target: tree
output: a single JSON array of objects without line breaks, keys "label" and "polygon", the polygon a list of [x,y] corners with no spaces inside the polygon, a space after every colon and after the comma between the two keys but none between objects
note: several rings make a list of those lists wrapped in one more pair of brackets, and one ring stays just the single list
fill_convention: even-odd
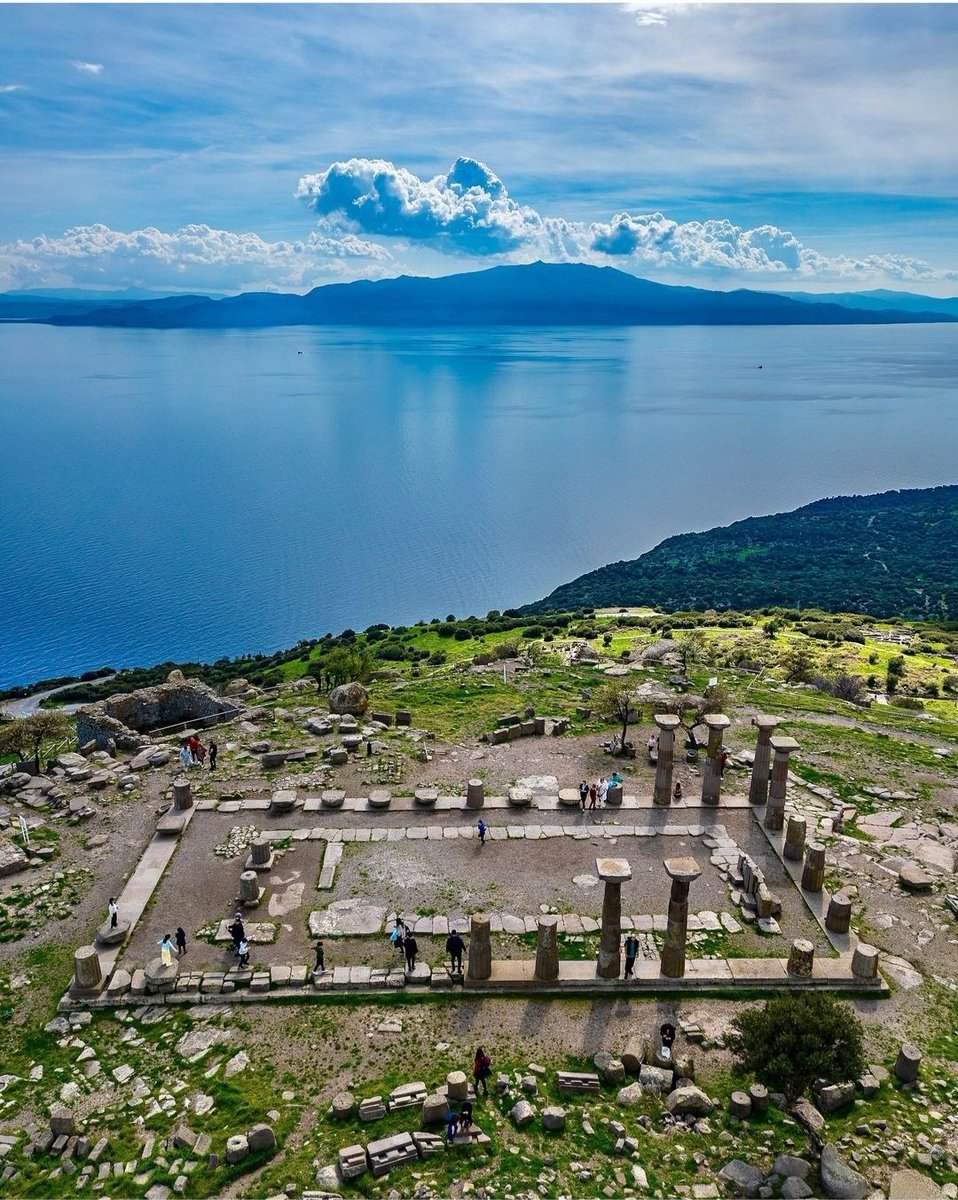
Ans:
[{"label": "tree", "polygon": [[901,655],[893,657],[888,661],[886,671],[886,690],[889,694],[893,694],[897,691],[905,672],[905,666],[904,659]]},{"label": "tree", "polygon": [[32,758],[38,773],[41,769],[41,753],[44,741],[61,740],[71,735],[73,727],[66,714],[55,709],[37,711],[24,718],[17,719],[0,727],[0,754],[16,754],[23,759]]},{"label": "tree", "polygon": [[744,1072],[754,1075],[771,1090],[781,1091],[791,1103],[804,1093],[817,1077],[838,1083],[858,1079],[865,1067],[862,1030],[859,1018],[851,1008],[822,993],[809,992],[778,995],[761,1007],[749,1009],[733,1018],[727,1044]]},{"label": "tree", "polygon": [[671,703],[664,706],[665,710],[678,716],[680,725],[686,732],[689,744],[693,749],[697,747],[695,729],[701,726],[706,715],[721,712],[728,702],[729,696],[726,688],[721,684],[708,688],[702,696],[690,693],[680,694]]},{"label": "tree", "polygon": [[624,751],[626,745],[628,724],[638,722],[641,718],[641,708],[634,704],[634,690],[625,683],[609,682],[598,688],[593,697],[593,705],[598,712],[611,716],[622,723],[621,748]]},{"label": "tree", "polygon": [[372,656],[367,647],[349,646],[333,646],[308,668],[307,673],[316,678],[321,688],[325,682],[326,691],[343,683],[354,681],[363,682],[368,680],[373,664]]},{"label": "tree", "polygon": [[800,644],[794,644],[787,647],[778,657],[778,665],[785,671],[785,678],[787,682],[808,682],[816,666],[815,657],[807,646]]}]

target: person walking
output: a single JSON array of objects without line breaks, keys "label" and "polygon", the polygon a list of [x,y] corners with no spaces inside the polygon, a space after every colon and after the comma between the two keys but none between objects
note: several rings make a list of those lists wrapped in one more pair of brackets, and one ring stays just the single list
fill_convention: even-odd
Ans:
[{"label": "person walking", "polygon": [[238,947],[239,965],[242,969],[249,966],[250,956],[250,948],[248,943],[244,937],[240,942]]},{"label": "person walking", "polygon": [[192,753],[188,745],[184,743],[180,751],[179,755],[182,766],[186,769],[190,768],[193,764],[193,758]]},{"label": "person walking", "polygon": [[118,922],[118,907],[115,897],[110,897],[108,905],[108,910],[111,930],[117,928]]},{"label": "person walking", "polygon": [[639,951],[639,942],[634,933],[630,933],[625,940],[625,978],[633,978],[635,962]]},{"label": "person walking", "polygon": [[488,1096],[487,1080],[491,1072],[491,1058],[480,1045],[477,1049],[474,1057],[473,1072],[475,1091],[477,1099],[481,1085],[484,1096]]},{"label": "person walking", "polygon": [[412,934],[408,934],[405,940],[405,945],[404,945],[407,970],[414,971],[416,964],[416,958],[418,951],[418,945],[416,939]]},{"label": "person walking", "polygon": [[320,938],[315,944],[315,962],[314,971],[321,974],[325,972],[324,944]]},{"label": "person walking", "polygon": [[596,809],[597,803],[598,791],[597,784],[594,782],[589,785],[589,810],[591,811]]},{"label": "person walking", "polygon": [[586,808],[586,803],[589,797],[590,791],[588,783],[585,780],[581,781],[579,786],[580,808],[584,812]]},{"label": "person walking", "polygon": [[446,949],[450,956],[452,973],[462,973],[462,968],[463,953],[465,948],[465,944],[462,938],[455,929],[447,939],[446,945]]},{"label": "person walking", "polygon": [[170,966],[173,962],[173,952],[174,948],[171,936],[167,933],[159,944],[160,950],[160,956],[163,966]]},{"label": "person walking", "polygon": [[209,768],[211,772],[215,769],[218,751],[218,747],[216,741],[211,741],[209,748]]},{"label": "person walking", "polygon": [[177,927],[175,937],[178,957],[184,955],[187,950],[187,940],[185,930],[181,927]]},{"label": "person walking", "polygon": [[401,919],[397,918],[394,928],[390,935],[389,939],[391,943],[398,951],[401,956],[404,952],[404,945],[405,941],[404,936],[405,926]]},{"label": "person walking", "polygon": [[488,832],[488,827],[481,817],[478,822],[477,828],[480,845],[484,845],[487,832]]},{"label": "person walking", "polygon": [[245,938],[245,928],[240,913],[236,912],[233,923],[228,929],[233,941],[234,952],[234,956],[239,957],[239,945]]}]

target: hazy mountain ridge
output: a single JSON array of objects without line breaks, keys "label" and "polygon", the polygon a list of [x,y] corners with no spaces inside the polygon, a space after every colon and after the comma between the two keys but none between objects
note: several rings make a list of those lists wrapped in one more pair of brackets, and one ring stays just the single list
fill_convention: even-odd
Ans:
[{"label": "hazy mountain ridge", "polygon": [[753,609],[776,605],[862,612],[878,616],[958,618],[958,485],[825,499],[785,513],[749,518],[724,527],[670,537],[637,559],[609,564],[561,586],[542,600],[525,607],[524,612],[570,611],[578,608],[649,604],[669,611],[692,609]]},{"label": "hazy mountain ridge", "polygon": [[[58,311],[17,312],[17,317],[55,324],[155,328],[258,328],[288,325],[329,325],[338,324],[414,326],[501,325],[798,325],[897,323],[958,320],[958,314],[897,311],[885,308],[860,311],[838,303],[816,302],[746,289],[724,292],[654,283],[605,266],[535,263],[433,278],[404,276],[392,279],[324,285],[305,294],[254,292],[218,299],[185,297],[99,304],[76,301]],[[5,304],[0,296],[0,316]]]}]

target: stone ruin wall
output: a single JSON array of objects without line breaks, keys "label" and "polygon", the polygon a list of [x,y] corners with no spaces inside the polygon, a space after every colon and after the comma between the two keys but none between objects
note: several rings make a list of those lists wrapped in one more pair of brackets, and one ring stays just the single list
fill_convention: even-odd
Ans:
[{"label": "stone ruin wall", "polygon": [[202,728],[241,715],[245,708],[238,701],[224,698],[199,679],[180,679],[125,694],[118,694],[77,710],[77,738],[79,747],[94,741],[98,749],[108,749],[111,742],[118,749],[133,751],[150,739],[143,735],[151,730],[184,722],[195,723]]}]

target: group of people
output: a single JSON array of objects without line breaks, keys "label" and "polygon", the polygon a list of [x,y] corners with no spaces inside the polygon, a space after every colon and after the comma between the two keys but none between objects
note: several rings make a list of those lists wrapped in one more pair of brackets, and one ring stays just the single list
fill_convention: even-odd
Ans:
[{"label": "group of people", "polygon": [[165,934],[159,944],[161,960],[164,966],[172,966],[174,951],[178,958],[187,952],[187,941],[185,932],[182,927],[177,927],[175,934],[175,946],[173,935]]},{"label": "group of people", "polygon": [[250,962],[250,949],[241,912],[237,910],[234,915],[233,923],[229,926],[227,931],[231,936],[233,943],[233,954],[238,960],[238,965],[242,968],[248,967]]},{"label": "group of people", "polygon": [[389,939],[391,943],[405,958],[407,970],[411,971],[415,969],[418,947],[417,940],[412,932],[402,919],[397,917],[395,923],[394,928],[390,934]]},{"label": "group of people", "polygon": [[[457,1134],[468,1132],[472,1126],[473,1106],[471,1100],[465,1099],[456,1112],[451,1105],[446,1118],[447,1140],[451,1145]],[[488,1097],[488,1079],[491,1074],[491,1058],[483,1047],[478,1046],[474,1056],[472,1072],[474,1084],[474,1093],[477,1101],[481,1090],[483,1096]]]},{"label": "group of people", "polygon": [[616,772],[607,779],[603,777],[590,783],[585,780],[581,781],[579,787],[580,807],[584,812],[588,806],[588,810],[594,810],[606,804],[609,786],[616,786],[622,783],[622,777]]},{"label": "group of people", "polygon": [[183,744],[180,751],[180,759],[183,766],[187,769],[196,766],[202,768],[208,758],[210,771],[215,770],[218,751],[218,747],[215,741],[211,741],[208,748],[203,745],[198,737],[194,732]]}]

